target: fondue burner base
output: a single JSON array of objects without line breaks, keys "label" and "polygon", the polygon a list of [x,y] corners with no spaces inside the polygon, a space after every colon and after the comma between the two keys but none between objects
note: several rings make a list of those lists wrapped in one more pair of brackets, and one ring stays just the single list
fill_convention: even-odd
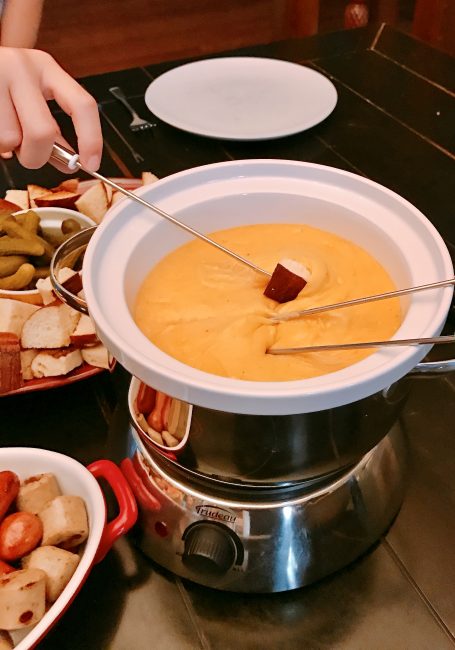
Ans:
[{"label": "fondue burner base", "polygon": [[285,591],[308,585],[347,565],[371,547],[388,528],[400,507],[404,489],[404,447],[401,431],[396,427],[356,465],[336,479],[322,479],[317,487],[313,482],[309,488],[303,483],[294,488],[255,489],[232,486],[221,491],[208,484],[201,489],[201,484],[172,476],[160,466],[159,458],[150,455],[133,429],[130,433],[130,458],[126,461],[134,471],[135,480],[141,480],[140,491],[136,489],[140,512],[136,542],[146,555],[173,573],[202,585],[226,591],[260,593]]}]

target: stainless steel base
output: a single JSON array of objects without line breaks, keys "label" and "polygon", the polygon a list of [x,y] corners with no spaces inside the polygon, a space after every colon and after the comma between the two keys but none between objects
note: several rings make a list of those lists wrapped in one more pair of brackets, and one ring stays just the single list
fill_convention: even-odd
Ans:
[{"label": "stainless steel base", "polygon": [[222,492],[192,484],[169,475],[149,454],[134,430],[130,429],[130,456],[136,469],[135,477],[141,481],[140,520],[137,529],[137,542],[143,551],[160,565],[185,578],[216,589],[240,592],[279,592],[307,585],[345,566],[367,550],[389,526],[401,505],[404,485],[404,447],[401,432],[396,427],[352,469],[330,482],[290,489],[262,490],[235,489]]}]

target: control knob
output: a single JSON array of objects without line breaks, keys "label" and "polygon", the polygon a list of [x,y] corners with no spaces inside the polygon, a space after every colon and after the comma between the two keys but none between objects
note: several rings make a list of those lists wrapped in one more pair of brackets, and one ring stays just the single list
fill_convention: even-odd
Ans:
[{"label": "control knob", "polygon": [[185,531],[183,537],[184,543],[183,564],[194,571],[210,575],[224,575],[235,564],[237,557],[237,545],[232,531],[224,525],[205,521],[201,521],[193,524]]}]

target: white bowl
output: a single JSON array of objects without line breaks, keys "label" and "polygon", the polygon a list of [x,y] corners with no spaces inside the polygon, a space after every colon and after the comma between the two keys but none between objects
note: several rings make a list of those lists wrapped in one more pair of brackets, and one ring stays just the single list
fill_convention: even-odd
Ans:
[{"label": "white bowl", "polygon": [[[87,468],[71,457],[51,451],[33,448],[0,448],[0,471],[9,470],[15,472],[21,480],[36,474],[51,472],[56,476],[63,494],[82,496],[86,506],[89,523],[89,534],[78,567],[62,593],[40,621],[36,624],[15,648],[15,650],[28,650],[36,645],[67,609],[83,584],[94,564],[101,560],[118,537],[127,532],[136,521],[137,511],[135,500],[127,483],[119,469],[109,461],[97,461]],[[120,512],[115,520],[106,524],[106,508],[103,494],[95,476],[101,476],[109,482],[118,500]]]},{"label": "white bowl", "polygon": [[[78,211],[66,208],[54,207],[38,207],[32,209],[40,218],[40,225],[44,232],[55,234],[61,233],[61,223],[65,220],[70,218],[75,219],[83,228],[87,228],[97,225],[94,221]],[[42,304],[41,295],[36,288],[31,290],[0,290],[0,298],[7,298],[14,299],[34,304]],[[20,215],[30,211],[29,210],[24,210],[14,213]]]},{"label": "white bowl", "polygon": [[[358,400],[382,390],[409,372],[428,352],[430,346],[412,346],[381,349],[359,362],[336,372],[314,378],[284,382],[253,382],[216,376],[192,368],[164,353],[144,336],[133,320],[132,310],[138,289],[149,271],[161,258],[189,239],[190,235],[132,201],[123,201],[110,210],[90,241],[84,260],[84,288],[89,310],[102,341],[125,368],[147,384],[184,401],[209,408],[240,413],[270,415],[301,413],[330,408]],[[306,223],[331,231],[355,242],[371,253],[389,272],[397,286],[402,288],[441,280],[453,276],[453,267],[447,248],[438,232],[419,210],[394,192],[365,178],[338,169],[307,163],[273,160],[254,160],[213,164],[179,173],[137,190],[138,194],[193,227],[205,233],[237,225],[280,221]],[[440,333],[450,306],[453,288],[413,294],[402,301],[404,314],[403,322],[393,338],[430,337]]]}]

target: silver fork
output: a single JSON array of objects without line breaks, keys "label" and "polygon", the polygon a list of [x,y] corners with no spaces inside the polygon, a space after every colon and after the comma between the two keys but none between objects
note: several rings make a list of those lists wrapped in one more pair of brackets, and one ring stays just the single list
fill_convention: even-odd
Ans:
[{"label": "silver fork", "polygon": [[129,103],[126,97],[121,88],[117,87],[109,87],[109,92],[125,106],[130,113],[133,118],[132,122],[130,123],[129,128],[134,132],[147,130],[155,127],[157,125],[150,122],[140,117],[134,109]]}]

